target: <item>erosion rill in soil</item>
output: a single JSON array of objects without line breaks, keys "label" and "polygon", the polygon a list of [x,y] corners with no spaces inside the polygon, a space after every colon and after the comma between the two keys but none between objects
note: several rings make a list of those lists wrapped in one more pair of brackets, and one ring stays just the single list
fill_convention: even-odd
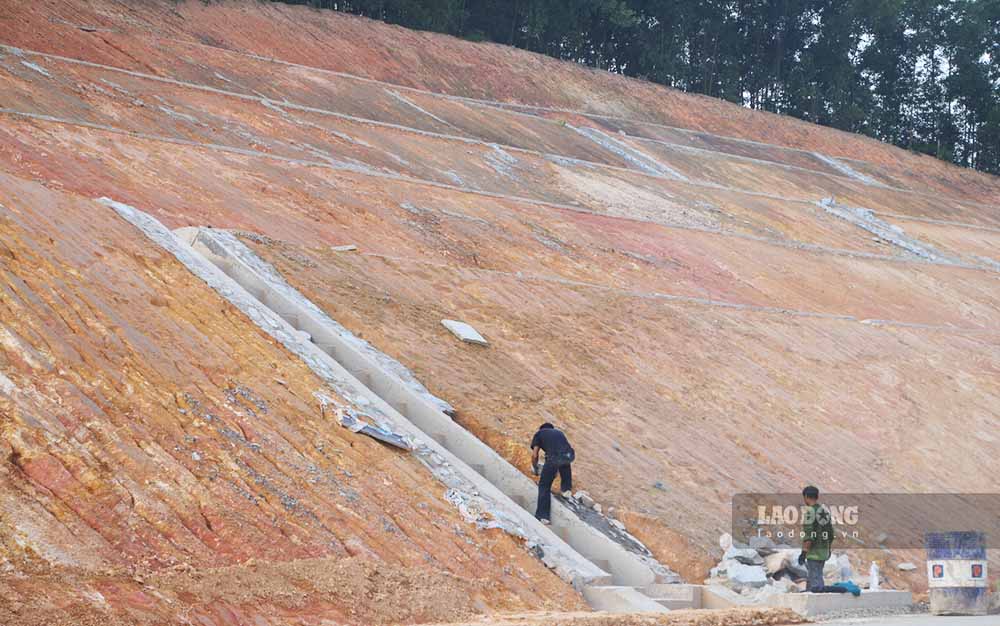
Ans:
[{"label": "erosion rill in soil", "polygon": [[[0,482],[0,622],[7,624],[197,624],[388,623],[536,619],[557,610],[565,623],[645,623],[586,615],[588,586],[651,588],[640,572],[701,583],[723,555],[716,538],[730,529],[730,499],[736,492],[798,492],[806,482],[829,492],[990,492],[1000,467],[1000,180],[863,138],[499,46],[406,30],[325,10],[276,4],[55,0],[0,3]],[[350,353],[328,354],[318,329],[276,307],[218,274],[208,281],[97,197],[144,212],[164,232],[200,228],[243,248],[328,321]],[[573,482],[586,494],[557,506],[555,533],[533,523],[528,440],[544,420],[562,427],[577,450]],[[848,551],[859,566],[878,559],[888,587],[923,589],[926,572],[896,568],[921,554],[867,546]],[[448,461],[442,466],[391,444],[400,433]],[[463,321],[481,333],[486,346],[460,341],[441,320]]]}]

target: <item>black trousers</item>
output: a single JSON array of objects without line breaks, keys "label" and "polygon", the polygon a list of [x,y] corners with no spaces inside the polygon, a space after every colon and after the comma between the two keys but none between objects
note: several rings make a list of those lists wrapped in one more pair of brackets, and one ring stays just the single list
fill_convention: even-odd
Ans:
[{"label": "black trousers", "polygon": [[535,518],[550,520],[551,510],[551,488],[557,472],[560,478],[560,491],[572,491],[572,484],[571,463],[557,463],[546,460],[540,473],[538,488],[538,497]]}]

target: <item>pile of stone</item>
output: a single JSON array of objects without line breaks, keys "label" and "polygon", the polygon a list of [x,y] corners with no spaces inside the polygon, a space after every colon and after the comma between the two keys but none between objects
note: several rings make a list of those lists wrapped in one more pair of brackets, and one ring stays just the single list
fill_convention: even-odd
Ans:
[{"label": "pile of stone", "polygon": [[[723,586],[747,598],[754,603],[762,603],[769,595],[805,591],[807,572],[805,568],[797,563],[801,548],[776,543],[768,537],[751,537],[747,545],[734,542],[732,536],[727,533],[720,537],[720,547],[724,552],[722,560],[710,572],[706,585]],[[827,584],[852,579],[851,563],[846,554],[833,554],[824,567],[824,578]]]}]

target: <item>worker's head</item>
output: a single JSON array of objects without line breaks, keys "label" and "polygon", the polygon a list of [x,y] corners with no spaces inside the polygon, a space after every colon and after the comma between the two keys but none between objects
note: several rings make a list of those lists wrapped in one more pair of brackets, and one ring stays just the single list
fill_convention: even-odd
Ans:
[{"label": "worker's head", "polygon": [[550,429],[554,429],[554,425],[548,422],[544,422],[539,428],[539,430]]},{"label": "worker's head", "polygon": [[804,500],[807,505],[815,505],[818,501],[819,495],[819,491],[817,487],[810,485],[803,489],[802,493]]}]

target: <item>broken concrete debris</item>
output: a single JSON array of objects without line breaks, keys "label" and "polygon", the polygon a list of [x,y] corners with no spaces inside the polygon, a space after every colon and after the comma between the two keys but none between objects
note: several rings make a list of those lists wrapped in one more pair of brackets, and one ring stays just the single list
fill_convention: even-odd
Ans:
[{"label": "broken concrete debris", "polygon": [[338,408],[338,420],[342,426],[355,433],[361,433],[387,444],[409,451],[413,449],[411,443],[403,436],[380,427],[369,424],[362,420],[353,410],[342,407]]},{"label": "broken concrete debris", "polygon": [[[777,545],[768,537],[751,537],[746,545],[735,542],[728,533],[720,536],[719,544],[723,551],[723,557],[716,567],[712,568],[705,584],[715,588],[721,587],[739,594],[752,603],[765,604],[772,595],[805,591],[807,570],[797,563],[801,548],[787,545]],[[824,567],[824,578],[827,585],[852,580],[862,588],[868,584],[867,577],[855,577],[847,554],[833,554]]]},{"label": "broken concrete debris", "polygon": [[[561,501],[582,520],[628,551],[641,557],[652,557],[652,552],[639,540],[627,531],[625,524],[609,516],[615,511],[614,507],[608,507],[606,514],[604,507],[585,491],[579,490],[574,493],[568,492],[561,494]],[[664,580],[676,578],[676,574],[664,571]]]},{"label": "broken concrete debris", "polygon": [[344,245],[332,246],[331,249],[336,252],[346,252],[357,251],[358,247],[353,244],[348,244]]},{"label": "broken concrete debris", "polygon": [[487,346],[488,342],[477,330],[467,323],[455,320],[443,319],[440,323],[462,341],[468,343],[472,343],[478,345]]},{"label": "broken concrete debris", "polygon": [[756,549],[752,548],[740,548],[735,545],[731,545],[726,551],[723,558],[724,561],[730,560],[734,560],[747,565],[764,565],[764,557],[760,555]]},{"label": "broken concrete debris", "polygon": [[766,574],[762,566],[747,565],[735,560],[724,561],[715,571],[717,577],[721,573],[726,575],[732,586],[744,588],[748,587],[757,588],[765,586],[768,582]]},{"label": "broken concrete debris", "polygon": [[912,571],[917,569],[917,566],[915,564],[908,562],[904,562],[897,565],[897,569],[901,571]]},{"label": "broken concrete debris", "polygon": [[578,502],[584,506],[589,508],[593,508],[596,503],[592,497],[585,491],[576,491],[573,496]]},{"label": "broken concrete debris", "polygon": [[[450,487],[445,493],[444,498],[456,507],[467,522],[475,524],[480,530],[499,529],[526,540],[526,548],[531,552],[537,551],[540,559],[545,554],[544,549],[535,542],[529,539],[526,529],[516,520],[502,512],[475,492],[470,493]],[[557,565],[545,563],[551,569]]]}]

